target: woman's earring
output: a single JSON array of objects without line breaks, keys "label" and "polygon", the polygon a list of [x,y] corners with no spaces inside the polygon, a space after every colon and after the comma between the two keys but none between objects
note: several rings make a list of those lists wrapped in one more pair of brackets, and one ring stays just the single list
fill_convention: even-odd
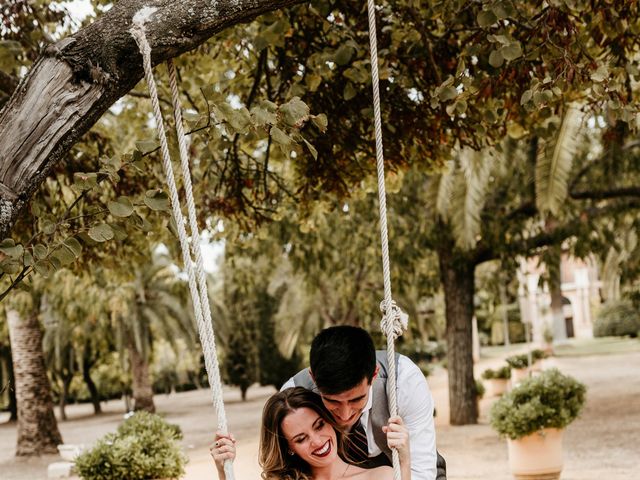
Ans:
[{"label": "woman's earring", "polygon": [[291,450],[287,450],[289,451],[287,453],[291,456],[295,455],[293,454],[295,453]]}]

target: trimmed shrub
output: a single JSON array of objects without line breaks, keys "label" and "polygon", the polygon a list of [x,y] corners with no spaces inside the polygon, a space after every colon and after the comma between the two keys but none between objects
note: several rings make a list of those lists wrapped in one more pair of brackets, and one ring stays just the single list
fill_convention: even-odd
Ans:
[{"label": "trimmed shrub", "polygon": [[563,375],[556,369],[550,369],[538,375],[524,380],[516,387],[494,404],[491,410],[490,419],[492,427],[501,435],[513,439],[518,439],[546,428],[555,428],[562,429],[572,422],[579,414],[585,402],[586,394],[586,387],[572,377]]},{"label": "trimmed shrub", "polygon": [[486,392],[486,390],[483,384],[480,380],[476,379],[475,378],[476,397],[479,399],[483,398]]},{"label": "trimmed shrub", "polygon": [[85,480],[115,480],[119,479],[136,480],[179,478],[184,474],[184,467],[187,461],[178,443],[182,436],[179,426],[169,424],[157,415],[146,412],[136,412],[121,424],[116,433],[108,434],[96,443],[94,447],[76,458],[76,468],[79,476]]},{"label": "trimmed shrub", "polygon": [[640,315],[631,302],[627,300],[616,301],[608,302],[601,307],[599,311],[593,327],[593,333],[595,337],[616,336],[626,336],[637,337],[640,330]]},{"label": "trimmed shrub", "polygon": [[509,379],[511,375],[510,366],[505,366],[495,370],[491,369],[487,369],[482,373],[482,378],[487,380],[494,379]]}]

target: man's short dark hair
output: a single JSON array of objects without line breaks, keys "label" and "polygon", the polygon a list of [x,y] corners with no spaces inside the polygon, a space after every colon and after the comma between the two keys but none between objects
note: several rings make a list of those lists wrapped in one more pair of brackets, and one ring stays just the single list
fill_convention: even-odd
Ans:
[{"label": "man's short dark hair", "polygon": [[338,394],[348,390],[358,385],[366,378],[369,384],[372,380],[376,366],[375,348],[371,336],[363,329],[351,326],[336,326],[322,330],[312,341],[310,353],[310,368],[315,382],[319,390],[325,394]]}]

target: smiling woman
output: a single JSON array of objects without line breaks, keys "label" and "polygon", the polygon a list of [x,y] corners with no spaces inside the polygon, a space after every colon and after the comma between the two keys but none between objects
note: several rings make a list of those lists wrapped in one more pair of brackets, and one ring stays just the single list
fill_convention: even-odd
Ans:
[{"label": "smiling woman", "polygon": [[[366,470],[352,463],[346,449],[352,441],[337,425],[317,394],[300,387],[287,389],[272,396],[266,403],[263,411],[259,457],[264,480],[307,480],[348,478],[362,480],[391,480],[393,476],[393,468],[386,466]],[[386,429],[389,446],[397,448],[399,453],[402,467],[402,480],[411,480],[408,433],[400,418],[396,417],[391,419]],[[220,480],[226,480],[222,466],[225,459],[233,459],[235,455],[235,442],[232,436],[217,434],[215,443],[211,447],[211,453],[216,463]]]}]

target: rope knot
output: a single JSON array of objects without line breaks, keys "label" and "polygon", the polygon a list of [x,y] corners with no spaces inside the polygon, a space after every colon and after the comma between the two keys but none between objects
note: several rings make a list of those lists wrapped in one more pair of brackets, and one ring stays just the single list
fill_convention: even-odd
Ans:
[{"label": "rope knot", "polygon": [[392,337],[393,341],[404,333],[403,332],[407,330],[409,316],[396,304],[395,300],[390,301],[391,306],[389,312],[386,311],[386,302],[383,300],[380,305],[380,308],[383,315],[381,322],[381,331],[388,337]]}]

